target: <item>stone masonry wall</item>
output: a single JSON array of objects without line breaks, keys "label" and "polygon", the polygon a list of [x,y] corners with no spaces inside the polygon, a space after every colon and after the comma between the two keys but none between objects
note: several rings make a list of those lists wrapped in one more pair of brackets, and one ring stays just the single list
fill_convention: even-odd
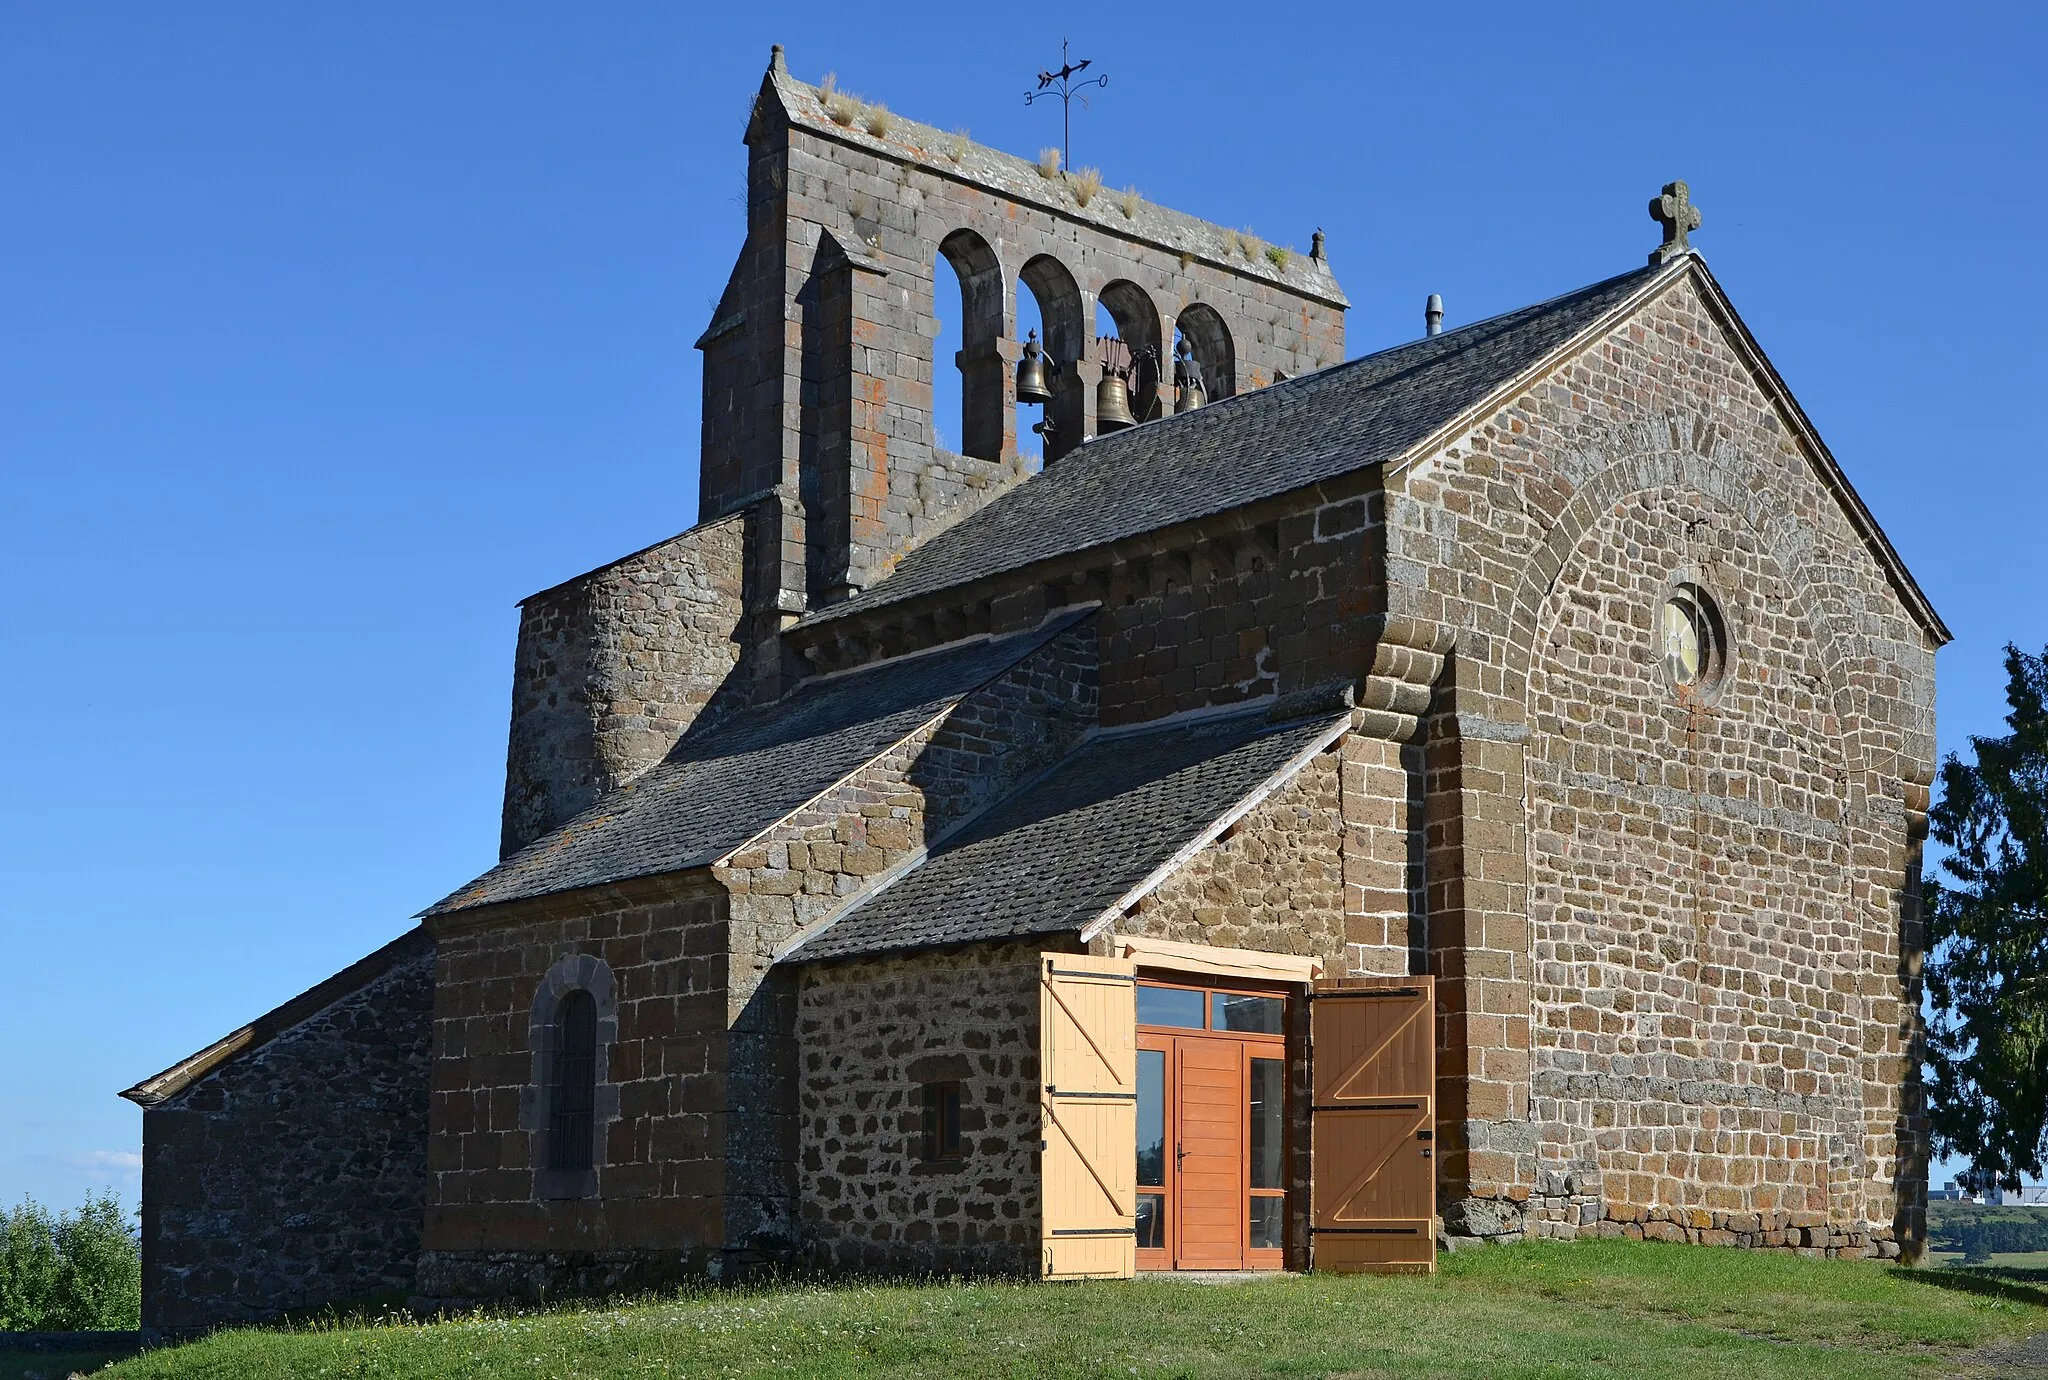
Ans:
[{"label": "stone masonry wall", "polygon": [[[798,1205],[807,1256],[819,1267],[867,1272],[1035,1274],[1042,1223],[1038,1179],[1040,1121],[1037,949],[1005,944],[806,967],[798,999],[798,1031],[802,1044]],[[961,1083],[962,1156],[957,1160],[929,1164],[920,1160],[922,1082],[952,1080]]]},{"label": "stone masonry wall", "polygon": [[393,967],[357,990],[144,1112],[143,1323],[147,1328],[177,1330],[253,1323],[357,1303],[402,1301],[412,1290],[427,1179],[428,1074],[434,954],[423,934]]},{"label": "stone masonry wall", "polygon": [[[1865,1221],[1863,1045],[1869,1017],[1857,983],[1865,936],[1852,906],[1843,755],[1812,633],[1798,613],[1788,578],[1750,532],[1680,489],[1640,490],[1589,530],[1544,609],[1529,683],[1534,1117],[1545,1126],[1539,1164],[1597,1176],[1618,1203],[1761,1212],[1801,1212],[1844,1223]],[[1736,644],[1715,694],[1677,695],[1655,657],[1651,623],[1677,571],[1715,596]]]},{"label": "stone masonry wall", "polygon": [[1026,460],[1013,454],[998,460],[986,460],[934,448],[929,461],[920,467],[900,466],[890,471],[890,512],[899,514],[898,557],[915,548],[922,540],[976,509],[1032,472]]},{"label": "stone masonry wall", "polygon": [[1298,691],[1360,674],[1372,640],[1364,624],[1372,610],[1369,507],[1362,483],[1352,480],[1318,503],[1313,497],[1268,527],[1237,539],[1206,540],[1188,549],[1111,567],[1101,578],[1107,589],[1102,623],[1104,724],[1130,724],[1181,712]]},{"label": "stone masonry wall", "polygon": [[[723,891],[701,874],[669,880],[664,891],[569,899],[496,918],[489,928],[456,928],[441,935],[435,1006],[431,1166],[419,1287],[425,1297],[549,1296],[635,1287],[717,1272],[724,1231],[727,1126],[726,919]],[[610,969],[616,1001],[616,1040],[605,1050],[600,1105],[617,1105],[599,1137],[594,1196],[545,1198],[537,1181],[533,1131],[521,1109],[534,1075],[528,1021],[538,987],[560,958],[592,954]]]},{"label": "stone masonry wall", "polygon": [[[1608,334],[1429,459],[1388,480],[1386,540],[1391,614],[1455,635],[1429,723],[1427,809],[1430,961],[1439,974],[1442,1176],[1450,1227],[1490,1237],[1635,1225],[1856,1253],[1894,1249],[1887,1238],[1919,1233],[1925,1128],[1911,1095],[1918,919],[1910,889],[1933,766],[1933,638],[1915,618],[1698,285],[1680,275]],[[1678,582],[1705,586],[1728,618],[1728,673],[1719,698],[1688,704],[1660,678],[1650,620]]]},{"label": "stone masonry wall", "polygon": [[1344,831],[1339,749],[1317,754],[1294,776],[1239,820],[1224,836],[1196,854],[1141,901],[1136,911],[1117,920],[1112,936],[1137,936],[1213,946],[1319,957],[1332,975],[1345,972],[1347,939],[1342,846]]},{"label": "stone masonry wall", "polygon": [[1068,752],[1095,722],[1095,630],[1091,619],[1063,633],[1007,673],[959,701],[948,713],[739,850],[715,872],[730,894],[730,1089],[735,1113],[728,1126],[728,1243],[787,1238],[792,1211],[796,1040],[792,1024],[792,976],[770,966],[801,930],[821,922],[949,829]]},{"label": "stone masonry wall", "polygon": [[501,851],[507,857],[660,760],[686,729],[706,714],[720,712],[728,696],[719,694],[741,656],[744,514],[701,526],[524,601],[516,650]]}]

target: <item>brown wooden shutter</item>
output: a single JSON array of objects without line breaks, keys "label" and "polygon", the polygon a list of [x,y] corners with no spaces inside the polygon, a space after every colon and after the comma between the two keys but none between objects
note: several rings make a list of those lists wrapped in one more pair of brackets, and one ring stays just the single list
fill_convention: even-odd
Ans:
[{"label": "brown wooden shutter", "polygon": [[1041,1157],[1043,1273],[1046,1278],[1129,1277],[1135,1273],[1136,1032],[1135,1027],[1135,965],[1131,960],[1070,954],[1043,954],[1040,959],[1041,994],[1040,1061],[1044,1131]]},{"label": "brown wooden shutter", "polygon": [[1314,984],[1311,994],[1312,1125],[1312,1261],[1315,1268],[1342,1272],[1417,1273],[1435,1271],[1434,1038],[1433,978],[1337,979]]}]

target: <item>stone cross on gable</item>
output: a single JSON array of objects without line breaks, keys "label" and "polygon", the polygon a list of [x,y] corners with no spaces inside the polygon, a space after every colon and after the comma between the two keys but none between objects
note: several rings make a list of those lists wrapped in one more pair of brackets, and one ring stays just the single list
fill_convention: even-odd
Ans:
[{"label": "stone cross on gable", "polygon": [[1651,265],[1662,265],[1677,257],[1692,252],[1687,233],[1701,227],[1702,219],[1700,211],[1690,203],[1688,184],[1680,179],[1664,186],[1660,195],[1649,201],[1649,214],[1663,226],[1664,234],[1662,245],[1648,257]]}]

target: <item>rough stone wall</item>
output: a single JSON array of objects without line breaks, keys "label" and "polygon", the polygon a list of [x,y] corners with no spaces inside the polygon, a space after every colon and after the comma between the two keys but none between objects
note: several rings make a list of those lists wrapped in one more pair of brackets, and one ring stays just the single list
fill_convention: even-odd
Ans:
[{"label": "rough stone wall", "polygon": [[1032,472],[1032,466],[1013,452],[993,461],[934,448],[929,462],[919,467],[902,466],[891,470],[889,508],[896,517],[898,557],[915,548],[922,540],[969,513]]},{"label": "rough stone wall", "polygon": [[790,1079],[797,1055],[791,975],[770,965],[802,929],[821,922],[949,829],[1071,750],[1095,721],[1095,627],[1085,620],[960,702],[944,715],[737,852],[715,871],[730,895],[730,1089],[735,1113],[728,1125],[728,1242],[784,1238],[793,1189],[795,1089]]},{"label": "rough stone wall", "polygon": [[719,695],[742,653],[743,514],[708,523],[524,601],[515,660],[501,854],[507,857],[659,761],[693,722],[721,711],[728,696]]},{"label": "rough stone wall", "polygon": [[[827,792],[736,851],[716,869],[732,898],[734,971],[759,977],[799,931],[816,924],[951,828],[1070,751],[1096,722],[1096,641],[1093,623],[1086,620],[1055,639]],[[743,981],[736,981],[733,1000],[744,1005]]]},{"label": "rough stone wall", "polygon": [[999,632],[1031,626],[1051,603],[1100,600],[1102,716],[1105,726],[1122,726],[1181,713],[1281,696],[1298,696],[1362,677],[1370,667],[1380,602],[1374,542],[1379,526],[1370,476],[1352,476],[1276,509],[1269,523],[1213,535],[1189,532],[1145,542],[1146,551],[1099,550],[1081,558],[1084,567],[1043,582],[1025,582],[991,599],[991,626]]},{"label": "rough stone wall", "polygon": [[401,1302],[412,1290],[427,1179],[428,1074],[434,954],[423,935],[411,952],[378,977],[241,1058],[234,1059],[144,1113],[143,1326],[174,1330],[254,1323],[358,1302]]},{"label": "rough stone wall", "polygon": [[1240,819],[1225,835],[1197,853],[1144,898],[1134,912],[1116,921],[1115,935],[1320,957],[1331,974],[1344,973],[1349,939],[1345,901],[1343,845],[1345,826],[1340,749],[1318,753],[1295,775]]},{"label": "rough stone wall", "polygon": [[[664,893],[572,898],[499,917],[486,928],[452,928],[441,935],[434,1015],[431,1171],[418,1290],[428,1298],[555,1294],[642,1285],[690,1274],[717,1273],[723,1240],[727,1124],[726,921],[723,891],[701,875],[672,878]],[[606,1052],[600,1105],[616,1102],[617,1116],[601,1127],[593,1197],[542,1197],[534,1146],[538,1134],[521,1114],[534,1069],[527,1022],[538,987],[559,959],[592,954],[612,972],[617,1036]]]},{"label": "rough stone wall", "polygon": [[[798,1206],[807,1255],[823,1268],[876,1272],[1036,1273],[1041,1225],[1038,1167],[1040,1120],[1037,949],[1005,944],[806,967],[798,999],[798,1030],[802,1045]],[[959,1160],[928,1164],[920,1159],[922,1081],[960,1081],[963,1152]]]},{"label": "rough stone wall", "polygon": [[[1443,1178],[1451,1227],[1493,1236],[1597,1222],[1707,1215],[1684,1231],[1729,1231],[1728,1214],[1825,1236],[1807,1249],[1878,1250],[1895,1229],[1916,1233],[1925,1126],[1908,1100],[1918,922],[1910,889],[1933,764],[1933,644],[1691,278],[1680,277],[1599,341],[1434,456],[1387,481],[1389,600],[1393,614],[1455,635],[1428,727],[1429,943],[1440,979]],[[1656,679],[1650,620],[1675,582],[1704,584],[1728,616],[1728,677],[1720,701],[1688,707]]]}]

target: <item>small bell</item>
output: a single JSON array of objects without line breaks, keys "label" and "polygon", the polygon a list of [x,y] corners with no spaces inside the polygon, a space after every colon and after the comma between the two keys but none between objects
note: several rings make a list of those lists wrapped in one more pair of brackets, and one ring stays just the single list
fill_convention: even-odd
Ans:
[{"label": "small bell", "polygon": [[1037,334],[1034,328],[1029,334],[1016,370],[1016,401],[1022,404],[1043,404],[1052,401],[1053,395],[1048,387],[1046,366],[1037,341]]},{"label": "small bell", "polygon": [[1121,374],[1106,370],[1097,387],[1096,408],[1096,433],[1101,435],[1132,426],[1136,421],[1130,407],[1129,393]]},{"label": "small bell", "polygon": [[1194,356],[1188,340],[1183,337],[1176,342],[1175,356],[1176,412],[1189,412],[1204,405],[1208,401],[1201,368]]}]

